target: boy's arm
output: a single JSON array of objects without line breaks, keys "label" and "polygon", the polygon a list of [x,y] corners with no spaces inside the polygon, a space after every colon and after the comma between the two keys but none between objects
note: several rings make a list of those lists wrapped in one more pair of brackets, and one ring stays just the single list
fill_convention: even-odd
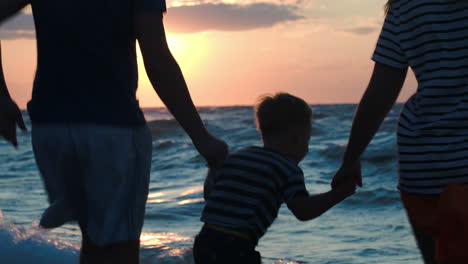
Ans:
[{"label": "boy's arm", "polygon": [[17,146],[16,126],[17,124],[23,131],[27,130],[25,125],[22,117],[21,112],[17,105],[11,98],[7,88],[3,71],[1,51],[1,41],[0,44],[0,137],[4,138],[8,141],[14,146]]},{"label": "boy's arm", "polygon": [[328,192],[316,195],[308,196],[298,196],[291,199],[286,203],[288,207],[296,217],[298,220],[305,221],[313,219],[321,215],[337,204],[339,203],[354,193],[355,189],[355,183],[350,181],[345,184],[340,185],[340,187],[332,190]]},{"label": "boy's arm", "polygon": [[162,13],[155,11],[141,11],[136,15],[135,28],[143,57],[147,74],[156,92],[171,113],[191,138],[195,146],[200,153],[207,161],[209,166],[216,168],[220,166],[224,160],[227,154],[227,145],[222,141],[212,136],[206,129],[193,103],[181,70],[171,53],[167,45],[163,21]]},{"label": "boy's arm", "polygon": [[16,13],[30,3],[30,0],[0,0],[0,23],[4,22],[5,20],[11,16]]}]

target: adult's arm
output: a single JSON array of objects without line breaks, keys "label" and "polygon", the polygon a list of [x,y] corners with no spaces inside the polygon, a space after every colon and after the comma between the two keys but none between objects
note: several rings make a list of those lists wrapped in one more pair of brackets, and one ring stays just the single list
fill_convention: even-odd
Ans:
[{"label": "adult's arm", "polygon": [[[0,0],[0,24],[23,8],[28,4],[29,4],[29,0]],[[9,98],[10,96],[8,92],[3,71],[1,55],[1,42],[0,44],[0,98],[4,98],[8,97]]]},{"label": "adult's arm", "polygon": [[210,135],[203,124],[201,119],[194,105],[181,70],[171,53],[167,44],[161,12],[149,11],[141,11],[136,15],[135,22],[135,29],[144,61],[147,74],[156,92],[171,113],[191,138],[195,146],[200,153],[207,161],[210,167],[219,167],[224,160],[227,154],[227,145],[222,141]]},{"label": "adult's arm", "polygon": [[333,179],[332,186],[335,187],[340,184],[347,175],[354,177],[357,185],[362,186],[362,181],[360,173],[359,158],[366,148],[375,134],[388,113],[396,101],[406,78],[408,68],[402,69],[387,66],[376,62],[370,82],[358,106],[353,122],[347,147],[344,156],[342,165]]},{"label": "adult's arm", "polygon": [[2,59],[2,55],[1,40],[0,42],[0,98],[10,98],[10,95],[7,88],[5,79],[3,70]]},{"label": "adult's arm", "polygon": [[3,71],[2,61],[1,42],[0,45],[0,137],[4,138],[14,146],[16,147],[18,144],[17,142],[16,127],[17,124],[23,131],[27,130],[23,120],[20,109],[17,105],[11,98],[7,88]]},{"label": "adult's arm", "polygon": [[28,4],[29,4],[30,0],[0,0],[0,23],[4,22],[5,20],[16,13],[23,8]]}]

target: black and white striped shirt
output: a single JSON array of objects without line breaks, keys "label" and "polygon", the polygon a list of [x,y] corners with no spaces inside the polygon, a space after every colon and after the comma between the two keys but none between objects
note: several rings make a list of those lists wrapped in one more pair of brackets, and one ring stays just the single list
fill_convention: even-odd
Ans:
[{"label": "black and white striped shirt", "polygon": [[308,195],[305,185],[303,172],[292,160],[276,152],[260,147],[247,147],[229,155],[222,168],[217,171],[215,185],[209,196],[202,213],[201,220],[206,223],[234,229],[248,230],[259,239],[276,218],[281,204],[298,195]]},{"label": "black and white striped shirt", "polygon": [[406,192],[421,194],[439,194],[446,184],[456,182],[468,182],[468,0],[394,0],[387,16],[373,56],[374,61],[397,68],[411,67],[418,81],[418,92],[410,98],[403,108],[400,118],[398,130],[399,164],[400,169],[399,189]]}]

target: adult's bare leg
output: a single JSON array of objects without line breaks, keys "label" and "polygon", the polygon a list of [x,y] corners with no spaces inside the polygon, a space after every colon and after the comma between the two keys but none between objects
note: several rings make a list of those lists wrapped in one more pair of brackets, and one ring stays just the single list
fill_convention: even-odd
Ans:
[{"label": "adult's bare leg", "polygon": [[89,237],[86,233],[85,229],[80,227],[82,234],[82,245],[80,253],[80,264],[139,264],[139,252],[140,242],[139,240],[123,242],[103,246],[99,246],[95,244],[91,241]]}]

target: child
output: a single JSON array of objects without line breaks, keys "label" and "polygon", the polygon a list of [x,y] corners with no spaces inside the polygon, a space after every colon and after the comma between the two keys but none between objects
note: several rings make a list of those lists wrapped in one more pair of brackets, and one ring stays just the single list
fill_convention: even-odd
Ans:
[{"label": "child", "polygon": [[305,187],[303,171],[297,165],[308,152],[308,147],[311,131],[311,124],[312,112],[309,106],[301,99],[285,93],[279,93],[275,95],[263,97],[256,108],[256,120],[264,143],[263,147],[248,147],[230,154],[220,169],[215,172],[210,171],[205,182],[205,194],[206,204],[200,220],[205,223],[194,243],[194,258],[196,264],[254,264],[261,263],[261,256],[255,249],[257,243],[277,216],[280,206],[284,202],[297,218],[302,221],[309,220],[319,216],[335,205],[354,193],[355,185],[351,181],[325,193],[313,196],[309,195]]}]

